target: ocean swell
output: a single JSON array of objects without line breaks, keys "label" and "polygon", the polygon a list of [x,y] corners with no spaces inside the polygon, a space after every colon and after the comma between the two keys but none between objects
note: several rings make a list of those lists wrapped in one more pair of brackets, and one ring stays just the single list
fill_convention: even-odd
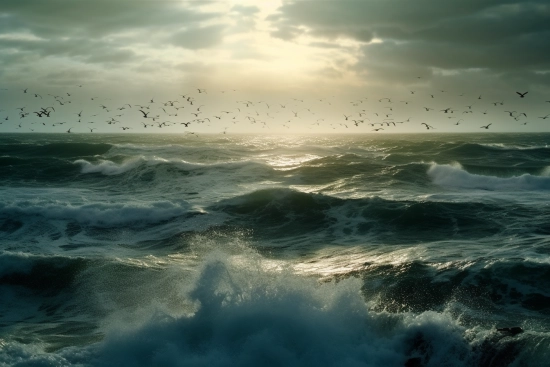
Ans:
[{"label": "ocean swell", "polygon": [[24,220],[25,217],[36,216],[51,220],[67,220],[76,221],[80,223],[100,227],[110,227],[158,223],[176,217],[184,215],[190,212],[191,207],[186,201],[162,201],[138,203],[107,203],[77,204],[57,202],[41,201],[30,202],[26,201],[18,201],[7,204],[0,202],[0,219],[12,220],[19,219]]},{"label": "ocean swell", "polygon": [[478,189],[494,191],[499,190],[513,191],[514,190],[550,190],[550,177],[527,174],[511,177],[501,177],[480,175],[467,172],[458,164],[446,164],[442,165],[433,163],[429,168],[427,174],[431,178],[432,182],[440,186],[444,186],[468,189]]}]

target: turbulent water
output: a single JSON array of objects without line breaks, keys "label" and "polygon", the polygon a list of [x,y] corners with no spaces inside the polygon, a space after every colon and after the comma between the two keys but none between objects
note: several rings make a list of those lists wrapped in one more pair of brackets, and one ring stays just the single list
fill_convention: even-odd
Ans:
[{"label": "turbulent water", "polygon": [[[0,366],[492,366],[549,366],[550,350],[550,134],[510,135],[488,133],[467,135],[333,136],[268,137],[264,136],[56,135],[0,135]],[[495,329],[520,326],[525,332],[513,335]]]}]

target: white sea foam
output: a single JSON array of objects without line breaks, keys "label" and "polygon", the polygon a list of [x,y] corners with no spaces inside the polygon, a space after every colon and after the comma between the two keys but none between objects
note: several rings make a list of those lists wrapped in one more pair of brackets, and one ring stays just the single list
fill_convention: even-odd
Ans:
[{"label": "white sea foam", "polygon": [[94,164],[82,159],[77,160],[73,163],[81,165],[82,169],[81,170],[82,173],[101,173],[107,175],[116,175],[124,173],[135,168],[141,164],[143,160],[137,158],[126,161],[120,164],[107,160],[102,160],[98,163]]},{"label": "white sea foam", "polygon": [[430,167],[427,173],[434,183],[441,186],[446,186],[470,189],[497,190],[550,190],[550,177],[546,176],[537,176],[529,174],[524,174],[520,176],[508,177],[501,177],[480,175],[470,173],[463,169],[460,164],[442,165],[433,163]]},{"label": "white sea foam", "polygon": [[141,156],[119,163],[108,160],[101,160],[97,163],[93,163],[83,159],[72,162],[81,166],[81,173],[100,173],[106,175],[119,175],[137,168],[141,165],[152,166],[156,166],[164,164],[168,164],[183,170],[190,170],[208,168],[232,168],[243,169],[248,171],[253,170],[272,170],[265,164],[250,160],[226,162],[208,163],[193,163],[178,159],[166,159],[158,157],[149,157]]},{"label": "white sea foam", "polygon": [[272,365],[297,366],[402,366],[411,355],[414,338],[421,334],[430,348],[430,365],[463,366],[469,343],[463,339],[464,329],[444,313],[428,312],[418,315],[394,315],[369,311],[361,293],[361,281],[355,278],[329,283],[318,283],[315,279],[298,276],[284,271],[273,271],[248,266],[250,262],[232,263],[220,256],[210,258],[192,282],[187,297],[197,305],[196,311],[186,316],[175,316],[151,312],[147,321],[135,328],[118,316],[108,323],[105,340],[98,344],[81,349],[67,348],[55,356],[67,362],[106,366],[124,365],[141,366],[161,365],[166,366],[190,365],[195,366],[249,366]]},{"label": "white sea foam", "polygon": [[483,146],[496,149],[509,150],[532,150],[545,149],[550,148],[550,146],[546,145],[518,145],[514,144],[494,143],[485,143],[479,145]]}]

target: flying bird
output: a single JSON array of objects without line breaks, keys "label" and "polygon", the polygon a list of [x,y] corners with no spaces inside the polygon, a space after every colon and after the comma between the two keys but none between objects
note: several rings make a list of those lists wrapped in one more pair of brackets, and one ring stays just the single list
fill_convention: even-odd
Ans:
[{"label": "flying bird", "polygon": [[528,92],[521,93],[519,92],[515,92],[521,97],[519,98],[524,98],[525,96]]}]

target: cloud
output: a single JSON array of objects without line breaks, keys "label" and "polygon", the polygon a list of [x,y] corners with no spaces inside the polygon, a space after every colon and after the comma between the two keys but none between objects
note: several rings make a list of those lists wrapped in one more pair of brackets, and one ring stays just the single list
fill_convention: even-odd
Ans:
[{"label": "cloud", "polygon": [[170,34],[172,42],[176,45],[191,49],[198,49],[213,46],[221,40],[222,26],[203,26],[204,22],[212,21],[219,18],[221,13],[201,11],[199,7],[190,8],[189,4],[170,1],[113,1],[101,0],[93,1],[67,0],[29,1],[5,0],[0,3],[0,51],[0,62],[9,63],[14,56],[8,56],[8,49],[10,54],[33,54],[37,57],[55,56],[85,63],[95,63],[124,64],[141,61],[142,57],[135,50],[155,48]]},{"label": "cloud", "polygon": [[93,1],[75,0],[59,0],[35,1],[3,0],[0,4],[0,14],[4,14],[13,23],[43,37],[71,37],[75,36],[102,37],[125,31],[136,29],[150,28],[153,32],[162,29],[184,24],[194,24],[214,18],[221,14],[212,12],[208,13],[194,10],[185,6],[184,2],[164,1],[123,1],[97,0]]},{"label": "cloud", "polygon": [[236,12],[240,14],[245,16],[249,16],[254,15],[260,12],[259,8],[255,6],[250,6],[236,5],[231,8],[231,12]]},{"label": "cloud", "polygon": [[220,25],[211,25],[213,26],[200,27],[196,27],[182,30],[174,34],[171,38],[171,42],[173,45],[189,49],[199,49],[208,48],[220,43],[223,37],[223,32],[226,26]]},{"label": "cloud", "polygon": [[[101,63],[117,62],[117,63],[135,60],[136,56],[135,52],[125,49],[126,45],[119,43],[78,38],[63,39],[58,38],[49,40],[0,39],[0,48],[7,50],[11,50],[15,55],[32,55],[36,58],[42,58],[50,56],[63,57],[71,58],[82,62]],[[0,59],[7,60],[7,55],[0,54]]]},{"label": "cloud", "polygon": [[271,35],[289,41],[306,34],[319,40],[317,44],[328,43],[338,44],[339,39],[349,39],[363,43],[357,63],[352,67],[359,75],[368,76],[378,73],[381,80],[388,78],[397,82],[400,77],[406,83],[413,83],[416,75],[429,76],[434,68],[452,70],[485,69],[494,74],[523,70],[525,75],[538,70],[550,70],[550,4],[546,1],[538,0],[526,2],[515,0],[471,0],[448,2],[433,0],[409,1],[405,0],[325,1],[307,2],[294,0],[287,2],[278,9],[278,13],[268,17],[275,29]]}]

